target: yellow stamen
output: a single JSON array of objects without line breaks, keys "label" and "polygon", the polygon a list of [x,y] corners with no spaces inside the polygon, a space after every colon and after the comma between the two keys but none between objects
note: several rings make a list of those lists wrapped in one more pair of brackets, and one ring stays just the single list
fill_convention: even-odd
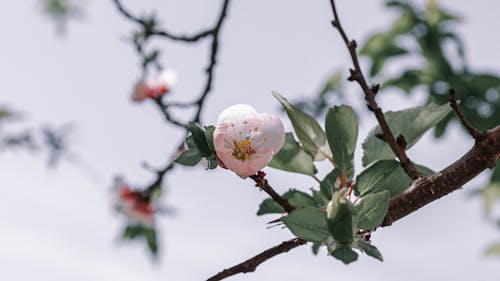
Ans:
[{"label": "yellow stamen", "polygon": [[233,151],[232,156],[239,160],[243,161],[247,160],[253,156],[256,152],[251,146],[251,140],[247,139],[245,139],[240,142],[233,141],[234,147]]}]

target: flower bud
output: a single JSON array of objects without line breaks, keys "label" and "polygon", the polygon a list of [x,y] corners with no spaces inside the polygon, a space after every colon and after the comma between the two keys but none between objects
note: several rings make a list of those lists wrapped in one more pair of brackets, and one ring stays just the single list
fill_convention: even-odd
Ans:
[{"label": "flower bud", "polygon": [[176,73],[170,69],[166,69],[157,74],[157,75],[154,79],[150,80],[140,80],[136,85],[134,91],[132,95],[132,100],[135,102],[141,102],[147,98],[154,99],[158,99],[162,97],[165,93],[169,92],[171,88],[176,84],[177,78]]},{"label": "flower bud", "polygon": [[132,190],[121,178],[115,180],[114,188],[115,196],[115,207],[119,212],[124,214],[127,218],[130,224],[138,224],[142,225],[146,227],[152,227],[154,224],[154,209],[152,204],[149,198],[143,198],[139,191]]},{"label": "flower bud", "polygon": [[281,120],[274,115],[266,113],[257,113],[255,109],[249,105],[237,104],[227,108],[219,115],[214,133],[214,146],[218,159],[225,165],[222,165],[228,169],[233,171],[241,177],[245,178],[256,173],[267,165],[284,144],[285,136],[285,132]]}]

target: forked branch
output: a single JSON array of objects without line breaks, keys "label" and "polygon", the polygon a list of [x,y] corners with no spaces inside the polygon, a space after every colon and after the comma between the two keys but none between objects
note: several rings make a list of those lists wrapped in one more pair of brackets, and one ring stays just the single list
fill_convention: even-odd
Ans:
[{"label": "forked branch", "polygon": [[[406,142],[403,136],[394,137],[386,121],[382,111],[375,101],[375,96],[378,90],[378,85],[369,87],[362,73],[355,50],[356,44],[355,40],[350,41],[342,27],[336,10],[334,1],[330,0],[334,16],[333,24],[338,30],[350,53],[355,68],[350,70],[351,74],[349,80],[358,82],[364,93],[370,110],[374,112],[383,133],[381,137],[388,143],[400,161],[404,170],[413,180],[412,184],[408,190],[390,201],[388,212],[381,225],[382,227],[387,226],[426,205],[460,188],[487,168],[492,168],[500,156],[500,126],[484,132],[479,132],[470,125],[458,108],[455,94],[451,91],[452,97],[451,104],[462,122],[476,141],[473,147],[459,159],[441,171],[431,176],[423,177],[408,158],[405,151]],[[307,242],[298,238],[294,238],[269,249],[237,265],[227,269],[208,279],[210,281],[221,280],[232,275],[254,271],[258,265],[269,259],[306,243]],[[259,185],[259,177],[254,177],[255,182]],[[260,182],[264,187],[266,182]]]},{"label": "forked branch", "polygon": [[334,0],[330,0],[334,18],[332,24],[339,32],[343,40],[349,51],[354,67],[354,69],[350,69],[349,81],[357,81],[364,93],[365,99],[368,103],[368,109],[374,113],[382,131],[382,135],[380,138],[388,144],[398,158],[406,174],[414,181],[422,175],[408,157],[406,153],[406,148],[404,136],[400,135],[397,140],[391,131],[382,110],[378,105],[375,99],[379,86],[375,85],[370,87],[367,83],[360,66],[356,51],[357,46],[356,41],[349,39],[343,28],[338,16]]}]

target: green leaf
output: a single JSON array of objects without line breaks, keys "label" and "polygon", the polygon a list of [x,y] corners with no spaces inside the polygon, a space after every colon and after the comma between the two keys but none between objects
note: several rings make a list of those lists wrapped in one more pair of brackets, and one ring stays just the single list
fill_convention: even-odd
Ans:
[{"label": "green leaf", "polygon": [[388,37],[384,34],[379,33],[373,35],[365,42],[364,46],[360,49],[360,54],[366,56],[374,56],[379,54],[383,51],[386,46]]},{"label": "green leaf", "polygon": [[319,252],[320,246],[321,248],[322,243],[318,242],[313,242],[312,245],[312,251],[314,255],[317,255]]},{"label": "green leaf", "polygon": [[157,200],[161,197],[162,193],[162,185],[160,184],[156,184],[151,190],[150,196],[152,200]]},{"label": "green leaf", "polygon": [[175,162],[182,165],[189,166],[194,166],[198,164],[201,161],[202,157],[200,154],[199,150],[197,148],[193,148],[185,151],[180,154],[174,161]]},{"label": "green leaf", "polygon": [[354,208],[357,213],[359,218],[358,225],[359,228],[365,230],[372,230],[379,226],[383,220],[387,212],[389,203],[390,195],[389,191],[384,191],[379,193],[369,194],[361,198],[361,201]]},{"label": "green leaf", "polygon": [[370,256],[381,261],[383,261],[383,257],[379,250],[369,242],[368,242],[361,238],[356,238],[353,244],[354,247],[360,250]]},{"label": "green leaf", "polygon": [[491,246],[485,251],[485,255],[489,256],[494,255],[500,256],[500,243],[498,243]]},{"label": "green leaf", "polygon": [[298,208],[293,211],[287,216],[282,218],[281,221],[289,228],[292,233],[298,237],[307,241],[316,242],[323,242],[328,238],[329,234],[326,223],[326,214],[318,208],[314,207],[307,207],[303,208]]},{"label": "green leaf", "polygon": [[327,221],[328,229],[335,240],[342,242],[347,242],[355,236],[357,224],[357,218],[354,207],[350,201],[345,198],[345,189],[341,190],[341,191],[334,194],[332,199],[329,203],[326,210],[327,214]]},{"label": "green leaf", "polygon": [[338,188],[336,184],[336,183],[338,179],[341,175],[341,171],[337,169],[335,169],[326,176],[325,177],[321,182],[320,185],[320,190],[322,193],[328,200],[329,201],[332,197],[333,192],[337,190]]},{"label": "green leaf", "polygon": [[435,171],[425,166],[417,164],[414,163],[418,171],[422,173],[424,175],[430,175],[435,174]]},{"label": "green leaf", "polygon": [[408,51],[401,47],[396,44],[393,34],[388,34],[376,34],[371,37],[365,44],[361,50],[360,54],[365,56],[369,56],[372,61],[372,65],[370,69],[370,76],[375,76],[380,72],[386,61],[394,57],[400,56],[408,53]]},{"label": "green leaf", "polygon": [[326,134],[333,157],[338,169],[340,169],[344,175],[352,174],[354,169],[354,150],[355,150],[358,133],[358,124],[356,116],[353,110],[350,106],[342,105],[340,106],[335,106],[329,110],[326,116],[325,124]]},{"label": "green leaf", "polygon": [[123,239],[131,240],[133,239],[140,238],[138,237],[145,239],[152,254],[156,255],[158,251],[156,232],[154,228],[148,228],[138,224],[135,225],[127,225],[122,235]]},{"label": "green leaf", "polygon": [[344,245],[343,245],[331,252],[330,253],[332,256],[340,260],[345,264],[348,264],[357,260],[358,256],[358,254],[349,247]]},{"label": "green leaf", "polygon": [[213,140],[215,128],[214,126],[205,126],[205,136],[208,146],[211,151],[215,151]]},{"label": "green leaf", "polygon": [[285,198],[291,204],[295,207],[298,208],[309,207],[309,206],[313,207],[317,206],[316,202],[313,197],[306,193],[298,190],[292,189],[283,194],[283,198]]},{"label": "green leaf", "polygon": [[493,173],[492,173],[490,181],[493,182],[500,182],[500,159],[498,160],[497,160],[494,168],[493,169]]},{"label": "green leaf", "polygon": [[[311,188],[312,193],[315,200],[320,207],[324,207],[328,204],[329,200],[321,191],[318,191]],[[331,199],[331,196],[330,197]]]},{"label": "green leaf", "polygon": [[424,82],[425,78],[426,80],[425,73],[421,70],[408,70],[404,72],[398,77],[386,80],[382,86],[383,87],[396,87],[402,89],[406,93],[410,93],[412,89]]},{"label": "green leaf", "polygon": [[390,190],[390,187],[393,183],[387,180],[390,174],[400,167],[400,163],[395,160],[382,160],[378,161],[360,173],[356,179],[356,183],[354,187],[355,194],[359,196],[364,196],[365,194],[378,192],[384,190]]},{"label": "green leaf", "polygon": [[216,168],[218,164],[217,165],[218,161],[217,163],[217,157],[215,153],[213,153],[207,157],[208,165],[208,169],[214,169]]},{"label": "green leaf", "polygon": [[186,143],[189,149],[197,148],[196,144],[194,142],[193,137],[191,134],[190,136],[186,138]]},{"label": "green leaf", "polygon": [[201,156],[206,157],[208,157],[211,153],[211,151],[208,145],[205,133],[202,129],[195,124],[191,122],[186,126],[191,133],[193,137],[193,140],[196,146],[200,152]]},{"label": "green leaf", "polygon": [[145,234],[147,242],[148,245],[150,250],[153,255],[156,255],[158,251],[157,239],[155,230],[153,229],[145,229]]},{"label": "green leaf", "polygon": [[140,235],[141,235],[143,231],[143,227],[139,225],[127,225],[123,232],[122,237],[123,239],[127,239],[130,240],[134,239]]},{"label": "green leaf", "polygon": [[286,133],[285,142],[283,146],[278,153],[274,156],[269,164],[269,166],[277,169],[314,176],[316,171],[315,167],[313,163],[313,157],[303,149],[301,148],[299,144],[294,138],[292,133]]},{"label": "green leaf", "polygon": [[414,16],[413,18],[413,13],[409,12],[403,12],[392,24],[390,31],[389,30],[390,36],[394,37],[398,35],[404,35],[405,33],[409,33],[416,23]]},{"label": "green leaf", "polygon": [[294,128],[294,130],[303,148],[313,156],[315,161],[325,160],[325,155],[330,156],[330,151],[326,139],[325,133],[315,119],[302,111],[297,107],[291,104],[277,92],[273,92],[273,96],[281,103],[287,114]]},{"label": "green leaf", "polygon": [[[452,108],[447,104],[440,106],[434,104],[430,104],[426,106],[417,107],[395,112],[390,111],[385,113],[385,116],[391,130],[396,137],[401,134],[405,137],[407,144],[407,148],[412,147],[425,132],[434,126],[451,112]],[[376,134],[381,133],[381,128],[378,126],[371,130],[368,136],[363,143],[364,156],[363,157],[363,165],[366,166],[376,160],[393,159],[395,156],[391,149],[386,143],[375,136]]]},{"label": "green leaf", "polygon": [[[312,207],[317,207],[316,201],[313,197],[306,193],[295,189],[291,189],[283,194],[282,197],[288,201],[291,205],[297,208]],[[277,203],[273,199],[269,198],[263,201],[259,207],[257,214],[258,215],[268,214],[273,213],[285,213],[285,210]]]},{"label": "green leaf", "polygon": [[277,203],[272,199],[270,198],[263,200],[261,204],[260,203],[259,208],[257,212],[257,215],[260,215],[278,213],[280,214],[285,212],[285,210]]},{"label": "green leaf", "polygon": [[481,194],[484,200],[484,212],[486,216],[490,216],[494,206],[497,201],[500,200],[500,182],[491,182],[490,184],[481,190]]},{"label": "green leaf", "polygon": [[[406,190],[411,185],[411,179],[406,174],[397,160],[381,160],[376,162],[360,173],[356,179],[356,183],[354,187],[355,194],[361,197],[371,193],[377,193],[386,190],[390,191],[390,197],[392,198]],[[425,175],[429,175],[435,172],[426,167],[416,164],[417,170],[418,170]]]}]

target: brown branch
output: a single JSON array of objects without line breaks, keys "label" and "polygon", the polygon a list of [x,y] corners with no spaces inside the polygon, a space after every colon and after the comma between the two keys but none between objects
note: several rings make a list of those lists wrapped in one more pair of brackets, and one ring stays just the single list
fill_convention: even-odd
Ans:
[{"label": "brown branch", "polygon": [[194,124],[195,123],[199,122],[203,107],[205,101],[212,88],[212,84],[214,79],[214,70],[217,63],[217,57],[219,46],[219,41],[220,31],[224,22],[226,18],[230,0],[224,0],[217,22],[211,32],[212,38],[210,54],[210,61],[206,69],[207,79],[202,93],[196,102],[198,109],[193,119]]},{"label": "brown branch", "polygon": [[259,254],[241,263],[230,268],[224,270],[212,277],[206,280],[209,281],[214,281],[221,280],[233,275],[240,273],[246,273],[255,271],[258,266],[262,263],[271,258],[282,253],[287,252],[292,249],[299,246],[308,243],[304,240],[297,238],[285,241],[278,245],[266,250]]},{"label": "brown branch", "polygon": [[[167,38],[174,41],[179,41],[188,43],[192,43],[211,35],[212,31],[211,29],[207,29],[209,30],[204,30],[193,35],[176,35],[169,32],[165,30],[148,30],[148,35],[155,35]],[[143,19],[133,15],[124,7],[120,0],[113,0],[118,11],[126,18],[136,23],[145,27],[147,26],[147,22]]]},{"label": "brown branch", "polygon": [[467,129],[469,133],[476,141],[481,139],[485,135],[480,131],[474,128],[467,120],[461,111],[460,112],[459,106],[457,100],[457,94],[455,90],[456,89],[450,89],[449,92],[451,97],[450,101],[450,105],[454,110],[465,128]]},{"label": "brown branch", "polygon": [[187,125],[173,118],[168,110],[168,107],[163,104],[161,97],[160,98],[155,100],[155,102],[160,110],[163,114],[164,117],[167,122],[178,127],[179,127],[183,128],[187,130]]},{"label": "brown branch", "polygon": [[[207,78],[200,95],[194,102],[184,103],[179,103],[165,104],[160,98],[156,102],[164,116],[166,121],[178,127],[185,127],[185,124],[173,118],[168,111],[169,106],[181,108],[196,106],[196,111],[194,116],[190,122],[199,123],[204,103],[211,90],[215,74],[214,73],[215,67],[217,63],[217,57],[218,53],[220,32],[227,15],[230,0],[224,0],[216,22],[214,26],[196,34],[191,36],[180,35],[176,35],[164,30],[157,30],[155,26],[153,30],[148,30],[150,24],[145,20],[133,15],[124,7],[120,0],[112,0],[120,13],[128,19],[142,26],[147,34],[146,38],[140,42],[135,42],[137,51],[141,56],[144,62],[143,68],[147,68],[146,64],[148,56],[144,52],[142,46],[147,40],[152,35],[162,36],[175,41],[182,41],[188,43],[193,43],[201,39],[211,37],[211,42],[210,47],[209,62],[206,69]],[[162,66],[156,65],[160,68]]]},{"label": "brown branch", "polygon": [[287,200],[282,197],[270,186],[268,182],[264,177],[265,177],[265,173],[261,171],[260,170],[257,174],[249,176],[256,182],[256,186],[260,188],[268,194],[275,201],[281,206],[283,207],[285,211],[289,213],[293,211],[295,209]]},{"label": "brown branch", "polygon": [[[458,160],[441,171],[429,177],[422,177],[412,183],[408,191],[391,200],[389,205],[389,209],[384,220],[381,225],[383,227],[387,226],[426,205],[444,196],[449,193],[458,189],[487,168],[492,168],[500,156],[500,126],[491,130],[484,132],[484,138],[476,143],[469,151]],[[265,251],[258,255],[244,262],[225,270],[213,277],[219,279],[207,279],[210,280],[219,280],[232,275],[254,271],[256,267],[266,260],[306,243],[305,241],[292,247],[279,247],[293,239]]]},{"label": "brown branch", "polygon": [[[333,23],[340,33],[349,50],[355,69],[351,71],[350,80],[356,80],[364,91],[369,109],[373,111],[383,131],[382,137],[391,147],[400,160],[405,171],[414,181],[406,192],[391,200],[388,211],[381,226],[387,226],[426,205],[457,189],[475,177],[484,170],[493,167],[500,156],[500,126],[482,133],[482,138],[476,138],[476,144],[461,158],[440,172],[428,177],[422,177],[407,157],[405,152],[406,140],[400,135],[396,140],[389,128],[382,111],[378,106],[375,100],[375,95],[379,86],[368,87],[359,65],[355,51],[356,45],[355,41],[349,41],[339,21],[333,0],[330,0],[335,18]],[[254,271],[258,265],[277,255],[288,251],[298,246],[306,244],[305,240],[289,246],[290,240],[267,250],[256,256],[221,272],[208,280],[221,280],[232,275]],[[266,180],[256,175],[251,177],[256,181],[257,186],[269,186]],[[281,197],[275,198],[270,194],[278,202]],[[459,117],[462,121],[466,118]]]},{"label": "brown branch", "polygon": [[[375,99],[375,96],[378,89],[378,85],[374,85],[373,87],[369,87],[363,74],[359,63],[356,51],[357,43],[353,40],[350,41],[344,30],[339,19],[335,5],[334,0],[330,0],[334,18],[332,22],[333,26],[338,30],[343,40],[349,51],[354,67],[354,69],[350,69],[350,75],[348,79],[350,81],[357,81],[365,94],[365,98],[368,103],[368,107],[370,111],[374,112],[376,118],[383,132],[383,139],[391,148],[400,161],[401,165],[408,176],[413,180],[415,180],[422,176],[422,175],[411,161],[406,154],[405,147],[404,145],[400,145],[391,131],[382,110],[378,105]],[[398,137],[402,140],[404,140],[404,136]]]},{"label": "brown branch", "polygon": [[484,132],[483,137],[464,155],[458,160],[441,171],[433,175],[427,177],[423,177],[413,182],[409,189],[404,193],[392,199],[390,203],[388,212],[381,226],[387,226],[433,201],[438,199],[453,191],[457,190],[484,170],[493,167],[500,156],[500,126],[498,126],[491,130]]},{"label": "brown branch", "polygon": [[[205,38],[211,38],[210,50],[206,72],[207,78],[200,95],[194,102],[184,103],[164,103],[162,97],[154,101],[163,115],[166,122],[171,124],[180,128],[186,129],[186,125],[181,120],[175,119],[169,111],[169,107],[186,108],[196,107],[195,113],[190,122],[199,123],[204,105],[206,99],[211,91],[214,78],[219,46],[220,32],[227,16],[230,0],[223,0],[218,17],[214,26],[205,30],[190,36],[182,35],[175,35],[165,30],[160,30],[155,26],[151,27],[147,20],[133,15],[123,5],[120,0],[112,0],[120,13],[126,18],[141,26],[146,34],[145,38],[134,42],[137,52],[143,61],[143,71],[146,72],[149,63],[148,56],[144,50],[143,45],[146,44],[152,35],[161,36],[176,41],[182,41],[188,43],[193,43]],[[143,192],[143,197],[148,197],[155,188],[162,183],[165,176],[168,172],[174,168],[174,161],[168,161],[164,167],[156,171],[157,176],[150,185],[145,188]],[[162,68],[158,61],[154,61],[158,69]],[[181,145],[183,145],[185,137],[184,135]]]}]

